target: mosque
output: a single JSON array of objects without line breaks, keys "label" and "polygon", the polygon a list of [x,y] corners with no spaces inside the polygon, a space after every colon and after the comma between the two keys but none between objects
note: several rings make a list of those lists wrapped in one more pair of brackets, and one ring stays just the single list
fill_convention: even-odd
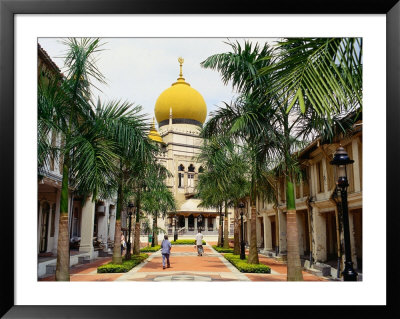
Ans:
[{"label": "mosque", "polygon": [[148,137],[160,145],[160,152],[157,158],[159,162],[167,168],[172,175],[166,182],[174,195],[177,205],[176,212],[169,212],[165,221],[160,218],[157,222],[160,227],[165,229],[170,235],[174,233],[174,226],[180,235],[194,235],[200,227],[204,235],[218,235],[219,215],[216,208],[211,209],[200,207],[201,200],[194,197],[199,174],[203,171],[202,163],[197,160],[203,141],[199,134],[207,115],[207,107],[204,99],[200,93],[192,87],[183,77],[182,71],[183,59],[179,57],[180,71],[178,79],[168,88],[162,92],[156,101],[154,110],[159,129],[157,132],[154,121]]}]

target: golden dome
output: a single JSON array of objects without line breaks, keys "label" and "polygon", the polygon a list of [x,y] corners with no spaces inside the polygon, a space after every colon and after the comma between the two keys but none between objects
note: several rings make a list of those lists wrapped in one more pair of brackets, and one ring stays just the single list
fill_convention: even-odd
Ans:
[{"label": "golden dome", "polygon": [[191,87],[189,83],[185,82],[185,80],[182,76],[182,67],[183,59],[179,57],[180,67],[180,73],[177,82],[173,83],[171,87],[163,91],[156,101],[155,108],[155,115],[158,123],[169,120],[170,108],[172,111],[172,119],[184,119],[193,120],[200,123],[204,123],[207,115],[207,107],[203,97],[199,92]]},{"label": "golden dome", "polygon": [[155,126],[155,122],[153,117],[153,121],[152,126],[148,135],[148,138],[154,141],[159,143],[163,143],[162,137],[161,137],[159,133],[156,129]]}]

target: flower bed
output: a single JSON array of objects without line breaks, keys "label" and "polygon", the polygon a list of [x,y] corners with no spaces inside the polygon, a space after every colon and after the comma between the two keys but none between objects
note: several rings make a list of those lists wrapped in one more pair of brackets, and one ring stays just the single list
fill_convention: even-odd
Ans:
[{"label": "flower bed", "polygon": [[246,273],[271,273],[271,268],[263,264],[248,264],[247,259],[247,255],[245,260],[241,260],[239,255],[228,254],[224,254],[224,257],[232,264],[241,272]]},{"label": "flower bed", "polygon": [[159,245],[155,245],[154,247],[148,246],[145,247],[140,249],[140,252],[155,252],[161,249],[161,246]]},{"label": "flower bed", "polygon": [[125,260],[124,258],[122,264],[114,264],[111,262],[107,264],[98,267],[97,269],[97,273],[123,273],[127,272],[148,258],[149,255],[144,253],[139,254],[141,255],[132,255],[131,260]]},{"label": "flower bed", "polygon": [[[171,241],[171,244],[174,245],[195,245],[195,240],[193,239],[180,239],[182,240]],[[206,243],[203,239],[202,244],[202,245],[206,245]]]},{"label": "flower bed", "polygon": [[228,248],[220,247],[216,245],[211,246],[218,252],[221,253],[233,253],[233,248]]}]

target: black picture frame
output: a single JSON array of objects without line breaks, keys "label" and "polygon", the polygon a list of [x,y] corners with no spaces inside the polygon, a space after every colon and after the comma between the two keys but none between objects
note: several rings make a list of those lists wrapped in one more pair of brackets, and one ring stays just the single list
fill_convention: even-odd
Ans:
[{"label": "black picture frame", "polygon": [[[395,272],[395,258],[399,255],[395,233],[399,225],[398,208],[396,204],[396,180],[399,176],[399,158],[398,137],[400,133],[400,111],[400,67],[399,63],[400,51],[400,5],[397,0],[341,0],[331,1],[309,0],[262,2],[249,1],[236,3],[234,1],[220,2],[206,0],[195,2],[184,1],[142,0],[131,1],[123,0],[54,0],[50,1],[36,0],[0,0],[0,149],[4,152],[0,158],[0,179],[2,186],[3,203],[2,208],[2,236],[5,241],[2,248],[1,269],[1,303],[0,314],[6,318],[115,318],[123,316],[139,318],[178,317],[189,316],[193,318],[236,316],[258,315],[262,312],[269,316],[274,315],[315,316],[350,317],[357,317],[369,314],[373,316],[394,317],[399,316],[395,291],[399,278]],[[284,307],[268,306],[199,306],[194,298],[193,306],[157,306],[15,306],[14,269],[14,248],[10,243],[14,238],[14,176],[15,172],[14,141],[14,18],[16,14],[120,14],[306,14],[385,14],[387,23],[386,36],[387,52],[386,149],[386,172],[387,180],[386,213],[387,223],[386,254],[387,278],[381,278],[387,282],[387,306],[313,306],[288,306]],[[380,147],[376,144],[376,153],[377,171],[379,171],[379,157]],[[376,276],[380,276],[379,267],[379,252],[377,252]]]}]

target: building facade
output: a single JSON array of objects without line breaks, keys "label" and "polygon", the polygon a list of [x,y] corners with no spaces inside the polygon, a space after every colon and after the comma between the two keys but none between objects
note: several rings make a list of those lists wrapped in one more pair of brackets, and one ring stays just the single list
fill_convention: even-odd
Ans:
[{"label": "building facade", "polygon": [[[361,120],[356,123],[354,132],[350,135],[333,144],[322,144],[318,138],[300,152],[298,156],[305,178],[296,184],[295,192],[296,200],[297,222],[299,241],[299,252],[302,259],[309,260],[312,253],[312,262],[325,264],[337,269],[338,259],[342,265],[344,260],[343,235],[340,211],[337,204],[338,199],[335,195],[336,178],[335,173],[335,167],[329,163],[332,159],[337,148],[341,145],[345,148],[350,158],[354,160],[353,164],[348,166],[347,174],[349,183],[348,192],[348,200],[351,250],[354,269],[362,272],[362,124]],[[284,259],[287,250],[286,237],[286,185],[284,177],[278,179],[277,188],[278,205],[258,200],[257,205],[257,243],[261,252],[271,256],[280,256]],[[248,243],[250,239],[250,209],[248,209],[245,225],[245,237]]]}]

